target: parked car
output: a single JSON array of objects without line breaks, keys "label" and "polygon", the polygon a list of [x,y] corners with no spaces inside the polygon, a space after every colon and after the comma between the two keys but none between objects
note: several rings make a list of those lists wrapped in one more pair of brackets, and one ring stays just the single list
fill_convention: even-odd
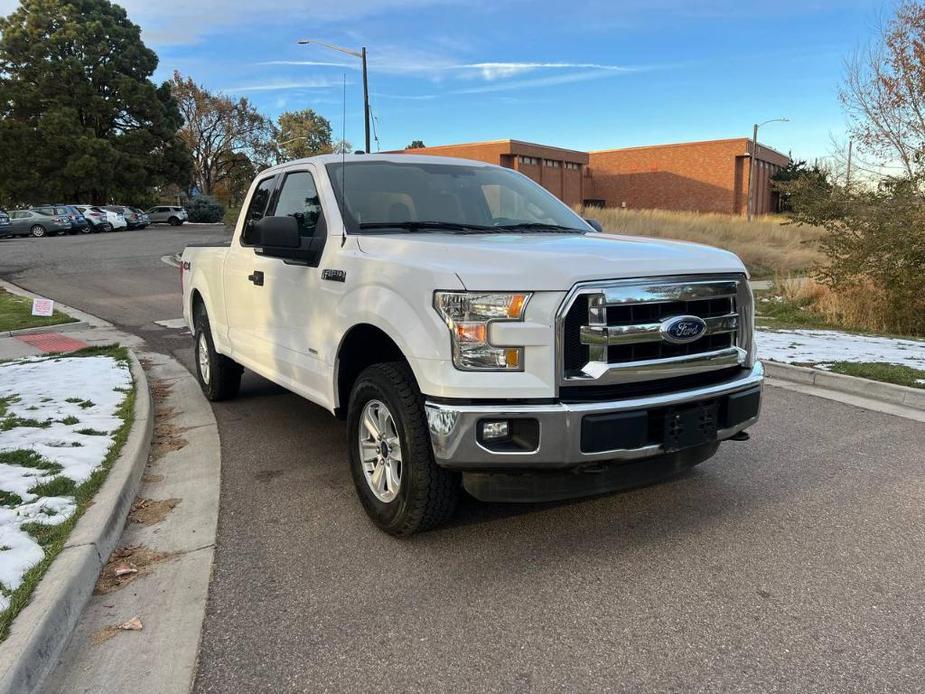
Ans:
[{"label": "parked car", "polygon": [[196,374],[204,394],[213,401],[236,396],[245,367],[346,419],[348,462],[361,504],[377,526],[394,535],[409,535],[449,519],[462,487],[478,500],[549,501],[615,490],[679,472],[713,457],[722,441],[748,439],[745,430],[759,419],[763,373],[753,338],[753,300],[744,265],[733,253],[698,245],[601,233],[538,184],[516,171],[484,163],[403,155],[323,156],[290,162],[261,172],[252,184],[230,245],[185,248],[179,263],[184,317],[194,336]]},{"label": "parked car", "polygon": [[0,237],[13,235],[13,227],[9,216],[7,212],[0,207]]},{"label": "parked car", "polygon": [[143,224],[141,215],[132,208],[124,206],[114,205],[104,207],[107,211],[122,215],[127,227],[129,230],[142,228]]},{"label": "parked car", "polygon": [[75,207],[82,213],[87,221],[90,225],[91,231],[95,233],[112,231],[113,227],[109,221],[107,212],[99,207],[88,205],[76,205]]},{"label": "parked car", "polygon": [[150,219],[148,214],[142,210],[138,208],[131,207],[130,210],[137,214],[140,220],[139,228],[143,229],[150,225]]},{"label": "parked car", "polygon": [[89,233],[91,230],[90,224],[83,215],[81,211],[76,208],[76,206],[64,204],[57,204],[53,205],[46,205],[36,206],[44,208],[52,207],[55,213],[65,216],[70,223],[71,227],[70,233],[74,234],[79,233]]},{"label": "parked car", "polygon": [[167,223],[173,226],[179,226],[188,220],[188,214],[184,207],[176,206],[158,206],[147,210],[151,223]]},{"label": "parked car", "polygon": [[113,231],[126,230],[128,227],[127,221],[123,214],[109,209],[105,207],[100,208],[106,214],[107,220],[111,225]]},{"label": "parked car", "polygon": [[64,214],[55,214],[54,208],[46,207],[29,209],[15,210],[10,214],[13,235],[30,235],[37,238],[71,232],[71,223]]}]

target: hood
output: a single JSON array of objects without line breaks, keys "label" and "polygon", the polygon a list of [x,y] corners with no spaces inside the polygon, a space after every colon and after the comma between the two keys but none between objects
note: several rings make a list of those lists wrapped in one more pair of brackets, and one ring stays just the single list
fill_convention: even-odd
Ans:
[{"label": "hood", "polygon": [[746,273],[739,258],[730,252],[698,244],[592,232],[585,235],[540,233],[472,235],[427,233],[358,235],[359,246],[364,253],[383,259],[406,263],[412,258],[414,264],[426,267],[436,272],[456,273],[468,290],[496,290],[563,291],[582,281],[676,275],[734,273]]}]

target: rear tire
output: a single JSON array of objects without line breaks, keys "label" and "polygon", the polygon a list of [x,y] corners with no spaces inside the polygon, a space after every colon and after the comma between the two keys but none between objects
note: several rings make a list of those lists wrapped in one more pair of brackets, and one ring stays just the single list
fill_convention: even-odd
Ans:
[{"label": "rear tire", "polygon": [[208,317],[202,308],[198,313],[195,323],[195,359],[197,379],[204,394],[211,401],[220,401],[234,398],[238,394],[243,371],[243,367],[231,359],[218,353],[215,349]]},{"label": "rear tire", "polygon": [[[434,460],[424,408],[424,399],[407,364],[400,362],[372,365],[361,373],[352,389],[348,410],[347,436],[351,470],[357,492],[367,514],[380,529],[395,536],[406,536],[435,527],[449,519],[454,512],[460,493],[459,476],[438,466]],[[390,480],[383,490],[382,477]],[[376,417],[384,411],[385,417]]]},{"label": "rear tire", "polygon": [[31,236],[35,238],[41,238],[46,236],[46,229],[42,226],[37,224],[31,227],[30,232]]},{"label": "rear tire", "polygon": [[173,216],[169,218],[168,223],[172,226],[179,226],[181,223],[178,217]]}]

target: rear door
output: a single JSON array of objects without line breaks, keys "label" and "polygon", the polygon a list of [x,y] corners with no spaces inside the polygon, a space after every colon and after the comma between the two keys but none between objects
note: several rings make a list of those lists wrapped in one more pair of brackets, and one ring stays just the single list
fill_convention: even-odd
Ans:
[{"label": "rear door", "polygon": [[222,284],[225,300],[228,336],[235,357],[252,368],[257,364],[265,361],[263,340],[257,340],[256,335],[263,332],[266,318],[262,314],[265,295],[256,271],[257,258],[254,241],[255,224],[265,216],[276,188],[277,176],[273,174],[259,180],[249,201],[245,214],[241,233],[228,250],[222,275]]},{"label": "rear door", "polygon": [[14,211],[11,215],[11,220],[13,228],[13,233],[17,235],[28,234],[32,225],[32,213],[27,211]]}]

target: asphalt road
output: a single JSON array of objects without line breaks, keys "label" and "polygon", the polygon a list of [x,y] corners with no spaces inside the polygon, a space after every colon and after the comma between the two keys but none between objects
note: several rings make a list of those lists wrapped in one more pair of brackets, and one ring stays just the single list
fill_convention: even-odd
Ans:
[{"label": "asphalt road", "polygon": [[[451,526],[401,542],[374,530],[356,501],[345,459],[344,427],[319,408],[248,373],[239,399],[215,406],[222,442],[222,496],[216,559],[195,692],[367,691],[922,691],[925,673],[925,424],[775,388],[767,388],[763,416],[749,443],[725,443],[715,458],[678,479],[635,491],[565,504],[520,506],[465,503]],[[220,239],[221,230],[186,227],[100,236],[0,242],[0,276],[107,319],[190,364],[189,338],[152,322],[179,316],[176,271],[159,260],[185,243]]]}]

